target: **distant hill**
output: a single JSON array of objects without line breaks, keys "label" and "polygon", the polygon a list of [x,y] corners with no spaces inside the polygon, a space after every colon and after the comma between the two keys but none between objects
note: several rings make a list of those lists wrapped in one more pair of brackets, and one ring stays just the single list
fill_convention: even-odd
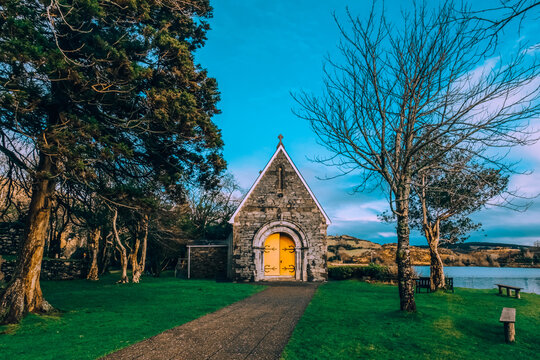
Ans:
[{"label": "distant hill", "polygon": [[[439,247],[439,252],[446,266],[485,266],[530,267],[540,267],[540,247],[510,244],[475,242],[454,244]],[[328,249],[327,258],[329,263],[368,264],[372,262],[388,265],[394,265],[397,244],[393,243],[383,245],[346,235],[339,236],[327,236]],[[427,246],[410,246],[412,265],[430,265],[430,260],[429,250]]]},{"label": "distant hill", "polygon": [[499,243],[481,242],[465,242],[467,243],[447,244],[443,245],[442,247],[453,249],[469,250],[484,249],[495,249],[499,248],[518,249],[528,249],[535,248],[532,246],[521,245],[515,244]]}]

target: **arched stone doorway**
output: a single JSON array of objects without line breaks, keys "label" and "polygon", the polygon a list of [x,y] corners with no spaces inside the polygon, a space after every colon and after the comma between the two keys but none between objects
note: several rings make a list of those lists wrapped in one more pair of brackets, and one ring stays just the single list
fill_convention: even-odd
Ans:
[{"label": "arched stone doorway", "polygon": [[303,231],[295,224],[285,221],[276,221],[267,224],[260,228],[254,237],[253,244],[255,263],[255,281],[268,280],[284,280],[289,278],[302,281],[306,281],[306,267],[305,256],[307,248],[305,245],[305,237]]}]

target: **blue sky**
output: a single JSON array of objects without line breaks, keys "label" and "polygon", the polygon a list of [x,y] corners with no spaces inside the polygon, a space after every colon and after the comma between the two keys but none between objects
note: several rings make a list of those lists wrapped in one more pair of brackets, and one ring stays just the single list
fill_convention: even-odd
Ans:
[{"label": "blue sky", "polygon": [[[283,134],[285,147],[333,222],[327,232],[332,235],[346,234],[381,243],[396,242],[394,226],[378,222],[376,215],[387,208],[387,202],[380,193],[371,193],[351,194],[356,179],[354,175],[328,180],[318,179],[334,175],[336,170],[308,160],[325,152],[317,143],[308,123],[295,117],[291,110],[297,106],[289,93],[303,90],[319,94],[322,88],[322,67],[326,55],[335,54],[340,35],[331,14],[335,12],[343,20],[347,5],[352,14],[366,14],[371,6],[369,1],[278,0],[272,1],[250,0],[216,0],[211,2],[214,8],[214,16],[210,21],[211,28],[206,46],[196,52],[196,61],[209,71],[210,76],[217,78],[222,100],[219,104],[222,113],[214,118],[221,130],[225,144],[224,155],[231,172],[243,188],[248,190],[275,150],[278,134]],[[474,217],[485,225],[484,231],[473,233],[470,241],[504,242],[530,244],[540,240],[540,199],[536,199],[526,213],[516,213],[506,209],[494,208],[485,210]],[[514,47],[517,40],[538,43],[539,23],[525,20],[519,32],[513,28],[504,33],[505,47]],[[521,159],[528,169],[540,171],[540,143],[531,147],[513,150],[512,159]],[[527,194],[540,193],[540,181],[536,173],[530,176],[516,176],[511,183]],[[398,15],[400,1],[385,1],[392,17]],[[413,234],[411,242],[415,244],[425,244],[425,240],[418,234]],[[533,124],[538,127],[538,119],[533,119]]]}]

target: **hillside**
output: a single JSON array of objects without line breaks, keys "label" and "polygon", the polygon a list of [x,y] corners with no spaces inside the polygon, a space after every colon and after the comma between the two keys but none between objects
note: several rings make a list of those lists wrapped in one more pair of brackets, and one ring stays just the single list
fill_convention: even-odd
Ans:
[{"label": "hillside", "polygon": [[[445,247],[440,247],[440,254],[446,266],[464,266],[527,267],[540,267],[540,248],[538,247],[511,244],[479,243],[472,243],[456,244]],[[388,265],[395,265],[395,254],[397,245],[393,243],[383,245],[345,235],[331,236],[327,237],[328,253],[328,263],[334,263],[368,264],[371,262]],[[411,246],[411,257],[413,265],[430,265],[429,250],[426,246]]]}]

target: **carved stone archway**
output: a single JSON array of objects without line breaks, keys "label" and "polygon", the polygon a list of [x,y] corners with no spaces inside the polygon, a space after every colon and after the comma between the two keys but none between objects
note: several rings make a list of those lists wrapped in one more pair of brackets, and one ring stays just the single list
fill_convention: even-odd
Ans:
[{"label": "carved stone archway", "polygon": [[278,233],[284,233],[291,237],[295,244],[296,262],[296,267],[295,280],[300,281],[307,281],[307,263],[305,257],[308,247],[308,243],[305,235],[301,228],[295,224],[287,221],[273,221],[262,226],[256,233],[253,239],[253,244],[255,267],[255,272],[254,277],[255,281],[272,280],[279,280],[280,277],[276,276],[266,276],[264,270],[264,242],[271,234]]}]

